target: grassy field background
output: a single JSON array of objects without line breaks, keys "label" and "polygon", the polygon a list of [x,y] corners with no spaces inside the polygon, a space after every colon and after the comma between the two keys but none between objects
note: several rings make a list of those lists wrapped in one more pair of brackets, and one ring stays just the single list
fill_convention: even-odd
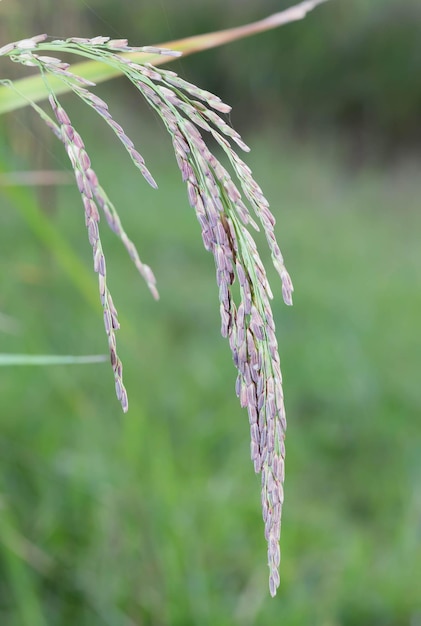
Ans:
[{"label": "grassy field background", "polygon": [[[420,626],[421,620],[420,583],[421,577],[420,332],[421,291],[419,234],[420,162],[414,158],[389,168],[373,165],[350,169],[335,143],[311,142],[298,146],[275,132],[244,137],[254,149],[248,158],[278,220],[277,231],[295,286],[294,308],[284,307],[274,271],[270,271],[288,414],[286,495],[282,534],[281,589],[273,601],[267,590],[266,551],[260,509],[260,486],[249,459],[249,430],[246,412],[240,409],[234,392],[235,372],[227,343],[219,335],[219,310],[212,257],[203,250],[199,230],[164,135],[152,117],[144,126],[122,106],[121,115],[161,187],[159,191],[150,190],[100,123],[82,115],[78,126],[87,136],[93,163],[143,258],[156,272],[161,299],[154,303],[119,242],[102,227],[111,288],[122,326],[117,338],[130,400],[130,412],[123,416],[114,394],[112,374],[108,365],[0,369],[0,623],[5,626],[204,625]],[[33,191],[3,188],[0,216],[0,312],[13,320],[0,319],[2,353],[106,354],[106,340],[80,198],[75,187],[61,187],[39,216]],[[4,142],[1,150],[10,170],[18,167]],[[64,153],[57,150],[57,168],[69,170]],[[43,219],[59,233],[63,243],[43,225]]]}]

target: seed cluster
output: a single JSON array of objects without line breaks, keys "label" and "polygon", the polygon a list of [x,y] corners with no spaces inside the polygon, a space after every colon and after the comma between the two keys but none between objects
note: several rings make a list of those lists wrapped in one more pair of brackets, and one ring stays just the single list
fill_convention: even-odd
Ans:
[{"label": "seed cluster", "polygon": [[75,173],[77,185],[83,201],[85,212],[85,221],[91,246],[93,251],[94,269],[98,274],[100,298],[103,307],[104,321],[110,351],[111,363],[114,373],[116,394],[125,412],[128,408],[127,393],[122,380],[122,364],[116,352],[115,330],[119,329],[119,324],[115,307],[106,282],[106,265],[98,230],[99,216],[97,204],[98,200],[97,196],[98,182],[95,173],[91,168],[91,163],[84,146],[83,140],[73,127],[67,114],[58,102],[54,95],[50,93],[49,100],[59,126],[61,139],[65,147]]},{"label": "seed cluster", "polygon": [[[268,547],[269,585],[271,596],[275,595],[279,582],[281,511],[284,498],[283,494],[286,423],[279,354],[270,302],[272,295],[265,270],[250,230],[263,228],[274,264],[281,278],[283,299],[291,306],[293,287],[274,233],[275,219],[261,190],[248,167],[233,148],[233,143],[242,150],[249,151],[240,136],[221,116],[231,110],[218,97],[183,80],[173,72],[134,62],[119,54],[123,51],[138,51],[168,54],[170,52],[153,48],[130,48],[125,40],[110,40],[106,38],[57,40],[47,43],[42,36],[13,44],[2,54],[9,54],[13,60],[39,67],[50,90],[50,102],[58,125],[38,110],[64,144],[72,164],[85,209],[86,224],[94,258],[94,267],[99,277],[100,292],[118,399],[127,411],[127,395],[122,380],[122,366],[116,352],[114,331],[119,327],[116,312],[106,282],[105,262],[98,230],[99,208],[103,211],[109,225],[121,239],[154,296],[158,298],[153,273],[140,260],[134,244],[128,239],[114,207],[99,184],[82,140],[49,86],[48,74],[58,76],[111,127],[148,183],[157,186],[143,159],[121,126],[115,122],[105,102],[88,90],[92,83],[73,74],[70,67],[57,58],[37,54],[45,48],[77,53],[108,63],[125,74],[161,118],[171,136],[177,163],[187,187],[188,198],[200,225],[204,247],[214,255],[219,298],[222,335],[228,339],[237,373],[236,392],[242,407],[247,408],[251,435],[251,456],[256,474],[261,473],[261,490],[262,510]],[[209,149],[203,137],[204,132],[212,137],[225,154],[238,182],[234,182],[229,172]]]}]

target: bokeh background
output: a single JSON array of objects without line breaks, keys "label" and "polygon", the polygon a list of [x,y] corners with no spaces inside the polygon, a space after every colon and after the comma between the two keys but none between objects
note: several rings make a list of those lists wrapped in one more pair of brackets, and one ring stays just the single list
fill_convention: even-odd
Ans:
[{"label": "bokeh background", "polygon": [[[219,336],[219,314],[212,258],[203,250],[199,231],[161,123],[120,78],[97,89],[142,152],[161,189],[148,189],[104,125],[68,96],[63,98],[88,146],[94,166],[146,262],[156,273],[162,300],[153,302],[118,241],[103,227],[111,289],[123,324],[118,337],[130,402],[129,414],[121,415],[109,365],[1,368],[0,384],[0,624],[6,626],[117,626],[150,625],[421,626],[421,393],[420,386],[421,342],[420,211],[421,181],[421,6],[418,0],[338,0],[319,7],[305,21],[172,63],[171,68],[234,105],[230,119],[253,149],[247,158],[277,217],[277,233],[296,287],[294,308],[283,306],[279,284],[260,239],[272,284],[288,414],[286,495],[282,534],[281,588],[274,601],[268,597],[266,551],[260,509],[260,486],[249,459],[249,423],[234,394],[235,372],[226,342]],[[0,222],[0,352],[36,354],[105,354],[106,342],[80,199],[73,184],[45,187],[9,186],[11,172],[50,169],[70,174],[65,154],[29,111],[23,110],[0,119],[1,199]],[[127,36],[133,44],[147,45],[260,19],[287,6],[285,1],[212,0],[100,1],[4,0],[0,5],[0,44],[44,31],[56,36]],[[17,69],[1,58],[1,77],[12,77]]]}]

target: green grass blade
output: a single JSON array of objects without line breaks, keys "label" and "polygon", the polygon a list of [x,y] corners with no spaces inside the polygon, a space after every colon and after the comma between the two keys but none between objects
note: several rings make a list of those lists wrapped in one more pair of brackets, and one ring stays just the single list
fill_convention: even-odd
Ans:
[{"label": "green grass blade", "polygon": [[17,354],[0,354],[0,366],[33,365],[56,365],[79,364],[88,364],[99,363],[108,361],[109,357],[106,355],[89,355],[83,356],[61,355],[39,355]]}]

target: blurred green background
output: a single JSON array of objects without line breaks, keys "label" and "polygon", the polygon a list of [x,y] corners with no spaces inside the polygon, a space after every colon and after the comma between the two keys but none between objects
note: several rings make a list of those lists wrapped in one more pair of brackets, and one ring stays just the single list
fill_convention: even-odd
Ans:
[{"label": "blurred green background", "polygon": [[[207,625],[421,626],[421,394],[419,380],[421,357],[420,195],[421,189],[421,7],[418,0],[330,2],[311,13],[305,21],[173,63],[170,68],[235,105],[230,119],[253,149],[247,158],[277,217],[277,231],[295,286],[294,308],[285,308],[263,241],[259,239],[272,283],[288,415],[286,498],[283,516],[281,586],[276,599],[270,599],[267,588],[266,549],[260,510],[260,483],[249,460],[249,427],[234,393],[235,372],[226,342],[219,336],[219,313],[212,257],[203,250],[199,228],[185,195],[166,134],[155,116],[120,79],[98,89],[143,154],[161,189],[149,190],[103,123],[67,96],[62,99],[87,144],[95,168],[145,260],[155,271],[162,300],[153,302],[118,241],[103,227],[102,232],[112,292],[123,324],[117,338],[130,400],[129,414],[120,414],[109,365],[2,368],[0,379],[0,626]],[[0,187],[0,351],[18,353],[105,354],[106,342],[80,199],[72,184],[54,188]],[[4,0],[0,5],[0,44],[44,31],[56,36],[127,35],[133,44],[151,44],[256,20],[288,6],[284,1],[211,0],[99,1]],[[0,119],[0,165],[3,173],[46,168],[70,172],[66,156],[28,110]],[[17,69],[1,58],[1,76],[11,76]]]}]

